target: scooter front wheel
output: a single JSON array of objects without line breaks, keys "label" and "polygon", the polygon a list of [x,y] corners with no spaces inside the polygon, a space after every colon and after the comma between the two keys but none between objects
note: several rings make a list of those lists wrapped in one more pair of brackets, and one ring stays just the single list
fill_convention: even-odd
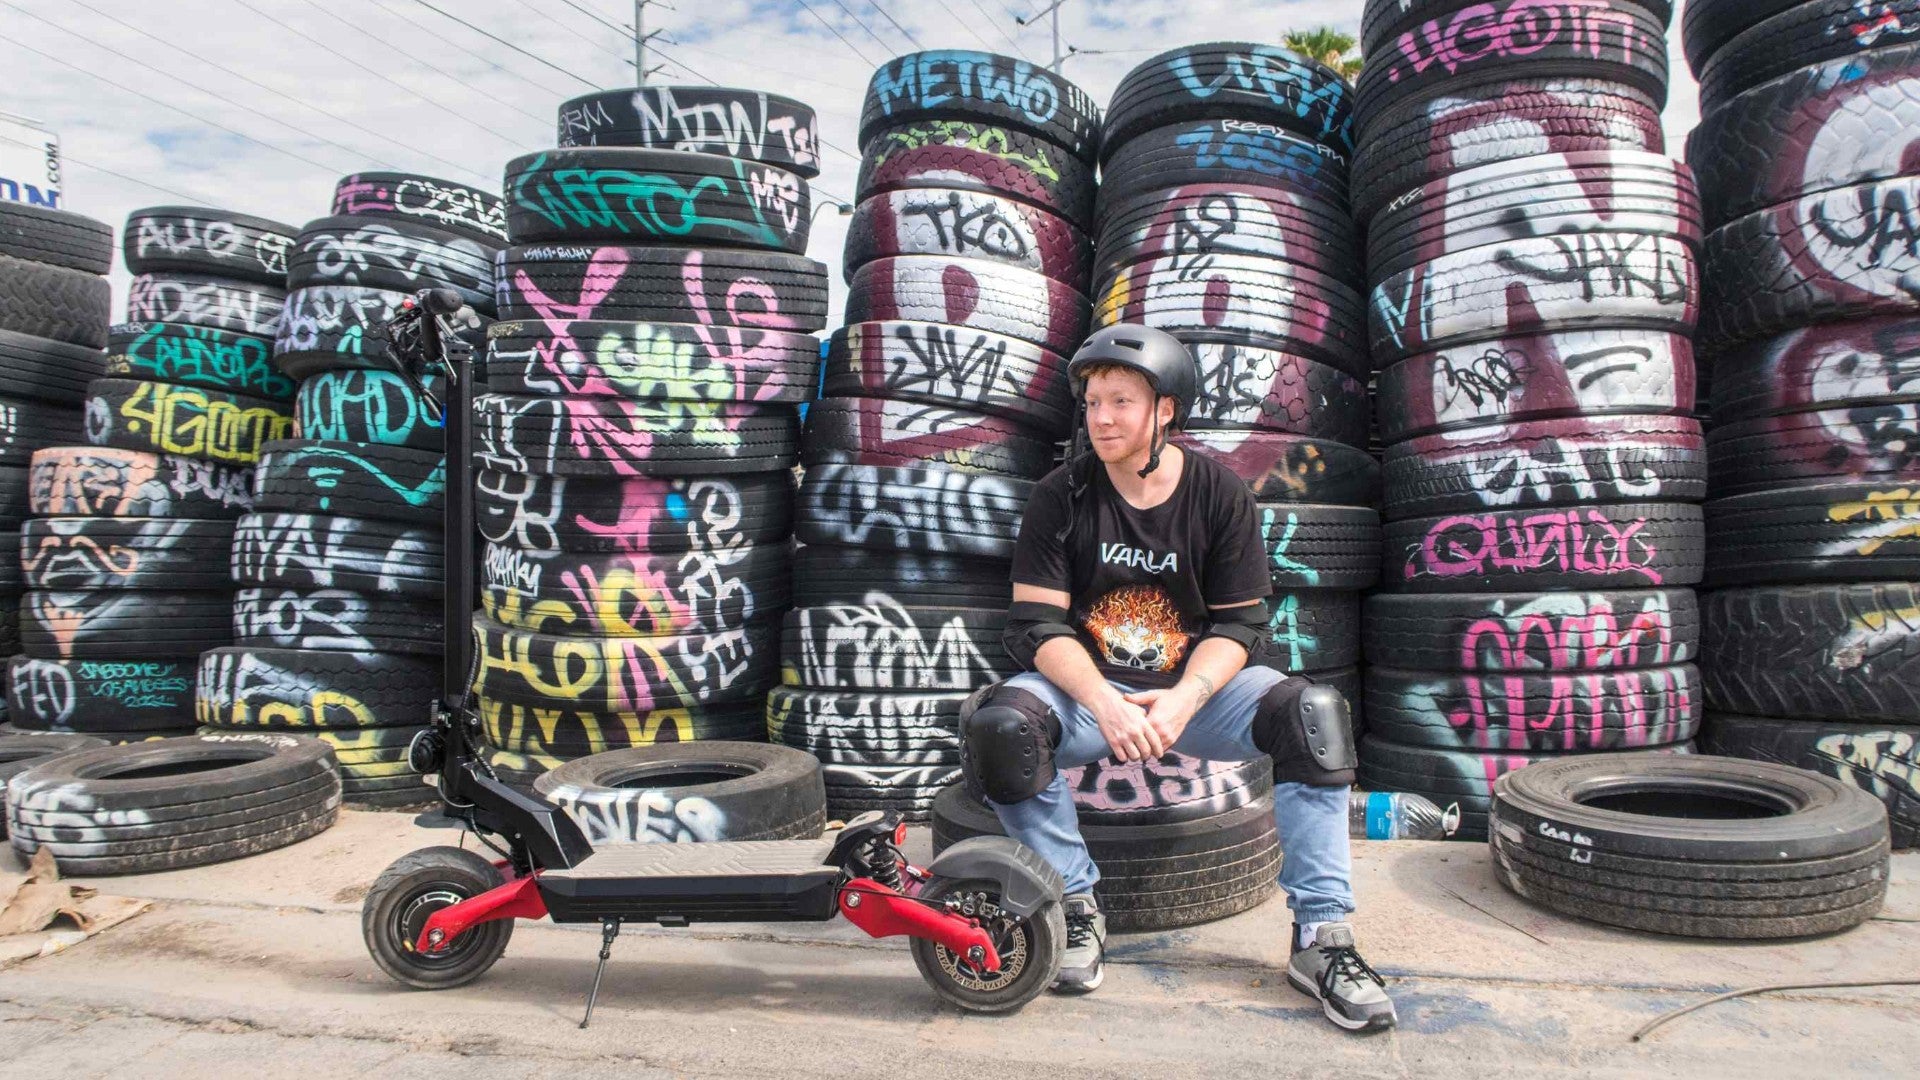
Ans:
[{"label": "scooter front wheel", "polygon": [[[1017,1010],[1052,985],[1057,975],[1065,945],[1066,928],[1061,904],[1050,902],[1026,919],[1003,914],[981,920],[993,940],[1000,959],[1000,971],[990,973],[977,969],[964,958],[931,939],[913,937],[911,945],[917,967],[930,987],[946,1001],[972,1012],[997,1013]],[[922,899],[937,900],[974,896],[977,909],[981,904],[997,907],[1000,900],[999,884],[987,881],[934,878],[920,892]]]},{"label": "scooter front wheel", "polygon": [[393,979],[420,989],[445,989],[464,985],[485,973],[504,953],[513,929],[513,920],[505,919],[480,924],[455,937],[441,950],[425,954],[414,946],[428,919],[436,912],[505,883],[494,864],[474,852],[445,845],[417,850],[395,861],[374,883],[363,905],[363,935],[372,958]]}]

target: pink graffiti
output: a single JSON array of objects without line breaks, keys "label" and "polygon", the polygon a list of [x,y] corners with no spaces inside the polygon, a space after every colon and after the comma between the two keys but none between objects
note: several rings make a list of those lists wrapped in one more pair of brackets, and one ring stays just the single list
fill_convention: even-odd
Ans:
[{"label": "pink graffiti", "polygon": [[390,187],[360,180],[356,177],[350,177],[337,188],[332,212],[336,216],[395,210],[394,192]]},{"label": "pink graffiti", "polygon": [[1085,766],[1064,770],[1077,809],[1096,812],[1113,812],[1179,803],[1204,801],[1226,810],[1228,796],[1241,785],[1237,763],[1215,762],[1170,752],[1160,758],[1145,761],[1123,762],[1110,758]]},{"label": "pink graffiti", "polygon": [[1466,742],[1475,747],[1494,747],[1503,741],[1509,749],[1526,749],[1533,741],[1529,733],[1556,732],[1556,750],[1630,748],[1668,743],[1685,730],[1695,711],[1686,666],[1638,671],[1549,676],[1546,700],[1528,694],[1538,688],[1539,676],[1471,676],[1465,679],[1466,699],[1446,711],[1453,729],[1471,733]]},{"label": "pink graffiti", "polygon": [[622,481],[618,511],[614,521],[605,524],[592,520],[584,514],[575,514],[573,523],[583,531],[597,536],[616,538],[622,551],[629,553],[646,553],[652,550],[649,541],[654,520],[663,515],[665,506],[673,493],[673,481],[652,478],[634,477]]},{"label": "pink graffiti", "polygon": [[1671,662],[1674,634],[1670,610],[1663,605],[1635,610],[1623,621],[1610,602],[1595,597],[1581,613],[1539,611],[1501,617],[1484,617],[1472,623],[1463,635],[1460,654],[1461,670],[1601,669]]},{"label": "pink graffiti", "polygon": [[[1628,12],[1610,10],[1606,0],[1516,0],[1503,6],[1488,2],[1467,7],[1446,20],[1432,20],[1399,36],[1398,53],[1415,75],[1437,64],[1453,75],[1462,67],[1490,57],[1525,56],[1560,42],[1598,59],[1608,50],[1608,38],[1617,39],[1617,50],[1624,60],[1632,60],[1634,42],[1644,36]],[[1388,74],[1389,82],[1398,82],[1404,69],[1397,63]]]},{"label": "pink graffiti", "polygon": [[1651,565],[1657,553],[1654,543],[1640,535],[1648,523],[1644,517],[1616,522],[1598,508],[1585,508],[1524,514],[1502,513],[1451,516],[1436,522],[1404,568],[1404,578],[1480,575],[1492,570],[1515,573],[1544,570],[1595,575],[1633,574],[1659,585],[1662,575]]}]

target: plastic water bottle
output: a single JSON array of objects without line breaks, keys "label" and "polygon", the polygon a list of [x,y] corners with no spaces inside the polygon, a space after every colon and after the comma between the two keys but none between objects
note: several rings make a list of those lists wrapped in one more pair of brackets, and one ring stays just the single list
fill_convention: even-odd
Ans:
[{"label": "plastic water bottle", "polygon": [[1431,800],[1417,794],[1390,792],[1366,792],[1355,789],[1350,792],[1350,836],[1355,839],[1396,840],[1403,839],[1442,840],[1452,835],[1460,826],[1461,812],[1456,802],[1443,810]]}]

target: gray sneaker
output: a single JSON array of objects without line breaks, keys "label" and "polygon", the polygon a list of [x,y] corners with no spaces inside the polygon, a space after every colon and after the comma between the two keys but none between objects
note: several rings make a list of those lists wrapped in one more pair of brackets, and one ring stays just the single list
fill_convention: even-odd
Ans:
[{"label": "gray sneaker", "polygon": [[1092,893],[1067,895],[1063,904],[1067,931],[1067,942],[1058,975],[1052,987],[1056,993],[1083,994],[1095,990],[1102,982],[1104,975],[1104,943],[1106,936],[1106,922]]},{"label": "gray sneaker", "polygon": [[1323,923],[1315,933],[1314,945],[1303,948],[1298,945],[1298,928],[1293,931],[1294,947],[1288,969],[1288,983],[1303,993],[1318,998],[1326,1015],[1335,1025],[1350,1031],[1381,1030],[1395,1026],[1397,1019],[1394,1006],[1384,990],[1384,982],[1357,953],[1350,923]]}]

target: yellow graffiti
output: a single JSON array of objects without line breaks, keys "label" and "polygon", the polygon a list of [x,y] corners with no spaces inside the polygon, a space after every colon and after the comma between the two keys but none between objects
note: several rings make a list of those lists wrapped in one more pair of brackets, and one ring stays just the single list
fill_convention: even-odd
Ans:
[{"label": "yellow graffiti", "polygon": [[[1829,509],[1829,519],[1837,523],[1858,522],[1873,525],[1870,536],[1855,548],[1860,555],[1874,555],[1890,540],[1920,537],[1920,491],[1905,488],[1886,491],[1869,492],[1864,499],[1832,504]],[[1882,527],[1884,522],[1892,527]]]},{"label": "yellow graffiti", "polygon": [[[225,715],[221,714],[222,704],[203,694],[196,703],[197,717],[200,723],[218,727],[323,728],[369,728],[377,723],[373,711],[352,695],[332,690],[319,690],[312,693],[305,703],[281,701],[250,702],[238,699],[225,708]],[[316,733],[340,746],[339,738],[331,730]]]},{"label": "yellow graffiti", "polygon": [[1023,165],[1034,173],[1056,182],[1060,180],[1059,172],[1047,155],[1022,153],[1012,146],[1009,133],[1001,128],[959,121],[937,121],[885,132],[869,150],[877,161],[886,161],[894,152],[917,149],[924,146],[939,144],[972,149]]},{"label": "yellow graffiti", "polygon": [[163,452],[249,465],[258,459],[261,442],[290,437],[294,427],[294,417],[273,407],[243,407],[196,390],[167,383],[141,382],[118,410],[130,433],[139,434],[145,424],[149,442]]},{"label": "yellow graffiti", "polygon": [[[538,638],[520,631],[491,631],[477,625],[474,630],[478,660],[472,686],[476,693],[484,694],[492,676],[519,679],[533,696],[576,702],[598,713],[618,713],[633,707],[624,698],[629,688],[647,690],[649,698],[688,699],[690,693],[663,650],[665,646],[685,644],[677,637],[575,638],[556,636]],[[551,656],[537,663],[531,654],[536,640],[551,642]]]},{"label": "yellow graffiti", "polygon": [[660,709],[644,713],[585,714],[568,709],[521,705],[481,698],[478,704],[489,743],[512,752],[539,755],[539,750],[516,749],[528,746],[547,747],[556,743],[564,725],[572,735],[576,730],[591,754],[629,746],[647,746],[665,742],[691,741],[695,736],[691,713],[685,708]]}]

